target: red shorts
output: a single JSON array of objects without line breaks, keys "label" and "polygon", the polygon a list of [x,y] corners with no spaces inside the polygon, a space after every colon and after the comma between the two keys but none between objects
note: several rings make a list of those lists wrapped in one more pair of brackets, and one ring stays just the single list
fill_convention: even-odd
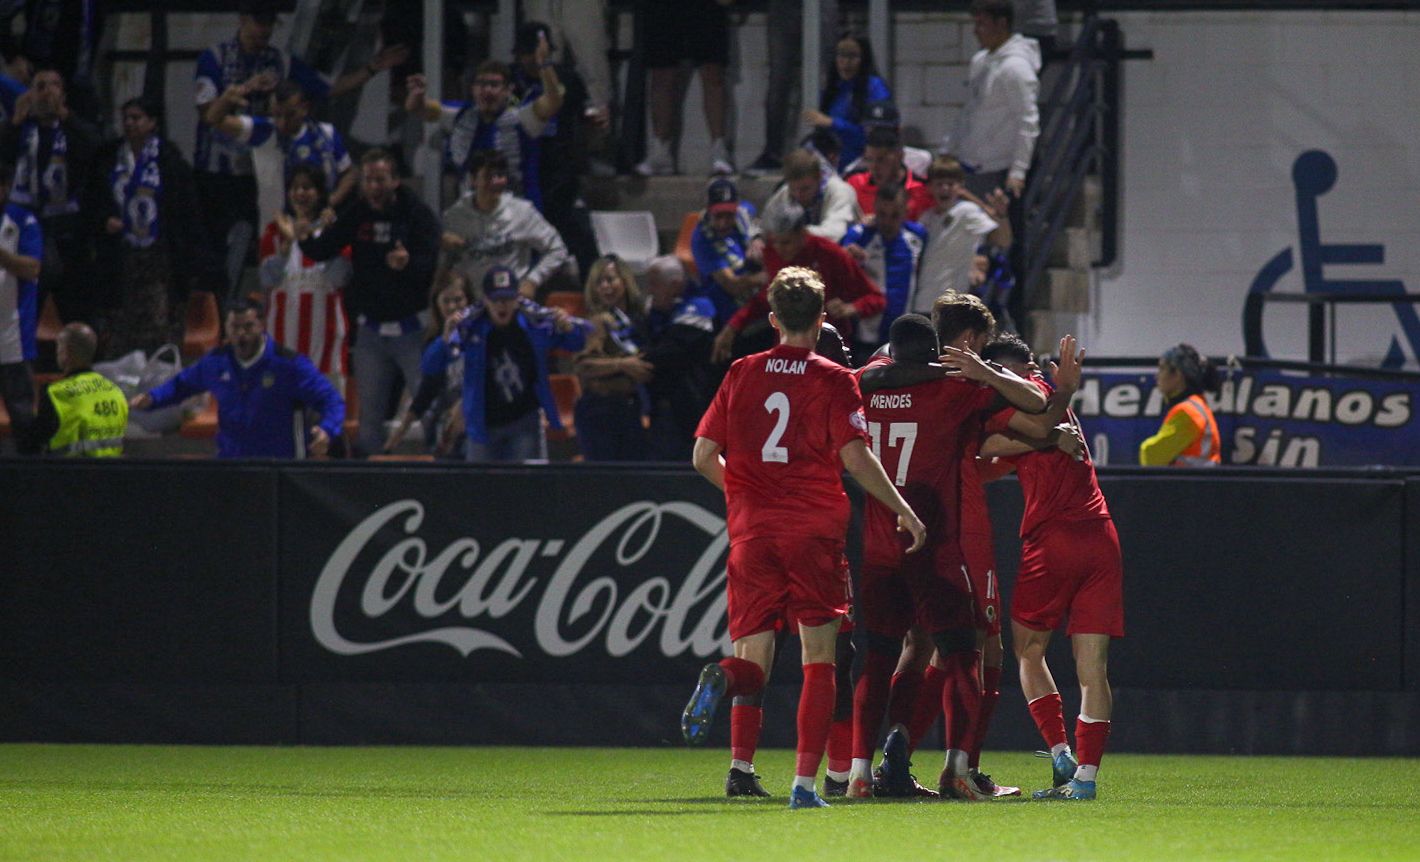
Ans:
[{"label": "red shorts", "polygon": [[1001,627],[1000,591],[996,570],[993,541],[990,535],[962,534],[961,545],[971,583],[976,610],[976,620],[973,628],[986,631],[989,638],[1000,634]]},{"label": "red shorts", "polygon": [[826,624],[848,613],[848,571],[843,559],[843,540],[794,537],[764,537],[742,541],[731,546],[727,568],[729,633],[732,640],[775,629],[787,618],[809,627]]},{"label": "red shorts", "polygon": [[1068,634],[1103,634],[1115,637],[1124,637],[1122,598],[1122,559],[1116,530],[1110,519],[1096,519],[1049,524],[1036,529],[1023,542],[1021,566],[1012,596],[1011,615],[1013,621],[1036,631],[1049,631],[1058,627],[1063,616],[1069,613]]},{"label": "red shorts", "polygon": [[[854,626],[854,614],[851,571],[847,557],[843,556],[839,562],[847,592],[848,612],[844,615],[839,630],[839,634],[851,634]],[[774,628],[775,632],[784,631],[797,635],[798,631],[798,623],[787,609],[785,615],[775,623]]]},{"label": "red shorts", "polygon": [[899,566],[891,567],[865,565],[861,574],[855,608],[865,629],[873,634],[896,639],[901,638],[914,623],[930,633],[958,629],[971,629],[976,627],[976,613],[971,584],[956,551],[933,558],[928,548],[905,557]]}]

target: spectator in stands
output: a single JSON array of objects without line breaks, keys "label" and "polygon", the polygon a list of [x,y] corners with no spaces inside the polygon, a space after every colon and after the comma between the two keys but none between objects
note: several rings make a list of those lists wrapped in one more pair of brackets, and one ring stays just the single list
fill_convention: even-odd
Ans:
[{"label": "spectator in stands", "polygon": [[457,268],[471,284],[481,283],[484,274],[495,265],[507,266],[518,273],[520,294],[533,300],[547,280],[567,262],[568,253],[559,234],[529,201],[515,196],[508,190],[508,161],[502,152],[485,149],[474,154],[469,163],[473,194],[463,196],[443,214],[440,269]]},{"label": "spectator in stands", "polygon": [[266,196],[281,199],[295,168],[303,164],[319,168],[332,207],[340,207],[356,189],[358,177],[342,137],[333,125],[311,119],[311,99],[298,81],[286,80],[277,85],[272,95],[271,116],[248,116],[235,112],[247,106],[251,83],[234,84],[206,106],[202,121],[212,126],[225,138],[245,144],[251,151],[267,146],[281,155],[283,194]]},{"label": "spectator in stands", "polygon": [[7,0],[0,4],[0,32],[11,34],[14,29],[14,18],[22,13],[25,20],[24,32],[17,37],[18,48],[35,66],[56,70],[69,85],[69,105],[89,124],[101,124],[107,105],[101,105],[94,85],[93,72],[97,58],[96,50],[102,39],[107,10],[99,0]]},{"label": "spectator in stands", "polygon": [[[423,373],[419,388],[399,423],[385,443],[384,452],[391,453],[398,447],[416,420],[423,427],[425,448],[439,458],[465,459],[465,442],[467,438],[462,407],[464,357],[460,352],[448,360],[439,373]],[[425,344],[422,364],[431,363],[430,350],[436,350],[435,342],[449,337],[467,310],[478,302],[470,282],[459,271],[445,271],[431,292],[430,309],[431,322],[424,332]]]},{"label": "spectator in stands", "polygon": [[[607,129],[610,115],[604,100],[599,108],[592,105],[581,75],[569,65],[562,64],[554,67],[564,89],[561,109],[549,122],[541,140],[540,179],[543,215],[556,230],[577,262],[579,272],[587,272],[598,254],[588,208],[582,197],[581,176],[589,167],[585,155],[585,136],[579,134],[579,127],[590,124],[601,130]],[[529,20],[518,28],[514,46],[515,62],[512,68],[515,90],[522,105],[536,102],[544,93],[537,49],[544,40],[553,48],[548,25],[536,20]]]},{"label": "spectator in stands", "polygon": [[478,66],[470,86],[470,102],[444,104],[427,98],[427,83],[421,74],[407,78],[406,110],[412,114],[422,115],[426,122],[437,122],[447,136],[444,147],[444,169],[462,179],[469,174],[474,153],[485,150],[496,150],[507,158],[506,171],[510,190],[532,202],[540,210],[542,206],[541,163],[541,139],[562,107],[563,89],[554,66],[547,59],[551,49],[545,38],[541,38],[534,52],[534,60],[539,70],[542,93],[532,101],[518,106],[512,95],[512,72],[506,64],[489,59]]},{"label": "spectator in stands", "polygon": [[590,270],[585,289],[585,299],[593,329],[574,365],[583,392],[575,404],[575,423],[581,452],[587,461],[641,461],[648,457],[648,440],[642,418],[648,414],[649,398],[644,386],[651,379],[653,368],[641,355],[644,338],[644,302],[631,267],[612,254],[597,261]]},{"label": "spectator in stands", "polygon": [[[270,44],[280,3],[270,0],[239,0],[239,27],[234,37],[204,50],[196,62],[194,100],[201,118],[209,104],[233,85],[246,85],[247,111],[255,116],[271,114],[270,100],[278,83],[289,79],[296,81],[308,96],[319,101],[359,89],[378,73],[403,63],[410,53],[406,45],[383,47],[365,67],[347,72],[332,84],[301,60]],[[220,137],[210,125],[198,122],[194,160],[198,194],[206,220],[205,228],[216,257],[225,261],[223,269],[228,289],[236,291],[258,223],[257,190],[249,146],[234,139]]]},{"label": "spectator in stands", "polygon": [[43,236],[39,221],[27,208],[8,200],[16,171],[9,163],[0,163],[0,397],[4,402],[17,440],[24,440],[34,416],[34,384],[32,364],[37,357],[36,329],[38,318],[38,279],[42,270]]},{"label": "spectator in stands", "polygon": [[881,315],[859,321],[854,333],[853,354],[859,364],[865,363],[881,345],[887,343],[889,330],[893,322],[906,311],[907,305],[916,288],[919,266],[927,241],[926,230],[909,216],[907,191],[902,186],[889,184],[877,187],[874,223],[852,226],[840,243],[857,259],[874,282],[884,289],[886,307]]},{"label": "spectator in stands", "polygon": [[[835,242],[813,234],[808,229],[808,213],[795,201],[776,196],[766,205],[762,226],[767,244],[765,252],[765,272],[770,284],[783,266],[800,266],[815,270],[822,278],[826,289],[825,313],[838,330],[851,339],[858,318],[873,318],[886,308],[886,300],[880,289],[867,276],[854,258]],[[736,336],[750,324],[766,318],[769,308],[766,291],[762,289],[734,315],[716,339],[712,358],[718,363],[728,359],[735,347]]]},{"label": "spectator in stands", "polygon": [[[276,345],[265,331],[262,303],[250,298],[239,298],[229,303],[223,320],[227,344],[217,348],[158,388],[134,396],[129,405],[134,410],[150,410],[175,404],[209,390],[218,402],[217,455],[222,458],[287,458],[324,457],[332,440],[341,433],[345,410],[342,398],[306,356]],[[317,425],[306,429],[306,414],[309,409],[320,417]]]},{"label": "spectator in stands", "polygon": [[548,354],[553,348],[577,352],[584,348],[591,324],[558,310],[542,308],[519,296],[517,274],[507,267],[490,268],[483,278],[481,304],[469,310],[446,337],[436,340],[424,357],[423,372],[432,376],[444,373],[455,354],[464,356],[462,408],[467,435],[467,458],[473,462],[541,460],[547,458],[543,421],[556,430],[562,425],[548,379]]},{"label": "spectator in stands", "polygon": [[771,206],[792,201],[803,210],[807,219],[807,231],[813,235],[837,243],[852,224],[862,221],[862,214],[853,188],[835,175],[826,175],[821,171],[819,157],[809,150],[801,148],[790,153],[784,163],[784,184],[774,193],[766,204],[766,210]]},{"label": "spectator in stands", "polygon": [[[774,47],[768,52],[769,70],[764,106],[765,143],[761,154],[745,171],[751,176],[780,174],[782,170],[782,157],[788,147],[789,121],[792,117],[791,103],[797,102],[797,86],[802,64],[802,27],[803,19],[802,0],[768,0],[766,20],[767,44]],[[832,45],[838,18],[838,0],[820,0],[819,5],[821,45]]]},{"label": "spectator in stands", "polygon": [[113,314],[104,334],[105,356],[116,357],[134,350],[153,351],[166,343],[181,343],[185,305],[194,289],[210,290],[215,269],[206,244],[192,170],[176,145],[158,134],[162,119],[162,104],[145,96],[127,100],[121,108],[122,137],[99,150],[85,195],[83,213],[96,258],[117,280],[117,296],[107,295],[100,305]]},{"label": "spectator in stands", "polygon": [[365,454],[379,451],[385,439],[382,423],[394,413],[400,377],[409,391],[416,391],[420,377],[421,331],[427,323],[424,312],[437,258],[440,232],[437,216],[402,184],[393,155],[378,148],[366,152],[361,159],[361,194],[338,211],[336,220],[319,233],[298,241],[302,254],[315,261],[331,260],[351,246],[352,277],[343,299],[354,324],[353,361],[360,411],[359,451]]},{"label": "spectator in stands", "polygon": [[88,262],[88,240],[80,214],[82,197],[100,142],[96,128],[68,110],[64,78],[52,68],[36,71],[31,88],[17,98],[11,122],[0,134],[0,160],[15,167],[8,201],[27,207],[39,219],[45,245],[43,254],[44,272],[40,285],[41,293],[53,296],[61,318],[93,320],[101,303]]},{"label": "spectator in stands", "polygon": [[34,73],[34,65],[28,57],[13,47],[7,47],[0,56],[0,124],[8,124],[14,113],[17,99],[28,90]]},{"label": "spectator in stands", "polygon": [[644,49],[644,63],[650,74],[650,93],[652,133],[647,142],[647,156],[635,169],[638,174],[649,177],[676,173],[677,165],[673,150],[680,131],[683,87],[680,78],[680,66],[687,59],[698,69],[705,120],[711,141],[708,166],[710,175],[729,175],[735,172],[726,137],[726,94],[725,71],[729,57],[729,25],[727,7],[733,0],[685,0],[681,2],[647,2],[638,7],[642,16],[642,32],[649,36]]},{"label": "spectator in stands", "polygon": [[1042,61],[1042,68],[1049,63],[1051,54],[1056,49],[1058,24],[1057,8],[1055,0],[1014,0],[1014,21],[1017,32],[1028,38],[1036,40],[1040,49]]},{"label": "spectator in stands", "polygon": [[928,177],[935,204],[922,218],[921,223],[927,232],[928,240],[922,258],[917,287],[907,309],[911,311],[930,315],[935,298],[947,292],[969,293],[981,280],[973,262],[979,246],[984,243],[1003,250],[1009,248],[1012,239],[1009,223],[1005,216],[1007,203],[1003,192],[997,188],[985,207],[965,192],[965,172],[957,161],[949,157],[940,157],[934,161]]},{"label": "spectator in stands", "polygon": [[300,164],[291,169],[287,187],[285,208],[266,226],[259,244],[259,280],[266,297],[268,331],[277,344],[307,355],[344,398],[347,355],[348,323],[342,293],[352,278],[351,252],[348,246],[329,260],[317,261],[302,254],[299,243],[329,226],[336,219],[326,195],[326,172],[314,164]]},{"label": "spectator in stands", "polygon": [[707,297],[713,305],[715,325],[722,326],[741,305],[766,284],[763,269],[764,240],[760,237],[755,209],[749,202],[740,200],[737,187],[727,178],[715,178],[707,187],[707,204],[691,238],[691,251]]},{"label": "spectator in stands", "polygon": [[522,11],[525,22],[547,22],[560,37],[563,47],[562,65],[564,69],[574,67],[585,82],[589,102],[582,110],[586,116],[603,128],[610,122],[610,108],[614,86],[608,58],[607,21],[607,0],[522,0]]},{"label": "spectator in stands", "polygon": [[968,172],[967,189],[982,199],[1001,186],[1014,198],[1022,194],[1039,130],[1037,101],[1040,51],[1036,41],[1012,32],[1013,8],[1010,0],[974,0],[971,7],[975,35],[982,48],[971,59],[967,84],[969,94],[952,130],[942,141],[938,152],[955,156]]},{"label": "spectator in stands", "polygon": [[646,340],[642,355],[653,368],[653,376],[647,386],[650,399],[650,456],[651,460],[685,462],[691,457],[695,428],[714,394],[716,380],[709,360],[713,343],[715,308],[705,296],[687,296],[688,281],[682,262],[672,254],[651,259],[647,272],[648,298],[646,320]]},{"label": "spectator in stands", "polygon": [[97,347],[97,337],[89,326],[81,322],[72,322],[62,328],[56,342],[57,362],[64,377],[47,385],[40,395],[38,413],[26,440],[19,441],[19,450],[68,457],[119,457],[122,453],[129,406],[120,388],[92,370]]},{"label": "spectator in stands", "polygon": [[935,203],[925,181],[911,173],[905,164],[903,147],[897,130],[885,127],[876,127],[869,132],[862,162],[866,163],[866,170],[848,176],[847,182],[855,191],[860,208],[865,215],[874,213],[875,198],[879,189],[891,186],[905,188],[908,220],[915,221]]},{"label": "spectator in stands", "polygon": [[1206,393],[1218,391],[1220,376],[1217,368],[1192,345],[1184,343],[1168,349],[1160,359],[1156,376],[1156,385],[1165,399],[1168,409],[1159,431],[1141,443],[1139,449],[1139,464],[1146,466],[1191,466],[1211,467],[1221,463],[1221,440],[1217,420],[1205,397]]},{"label": "spectator in stands", "polygon": [[837,133],[831,127],[817,127],[802,141],[802,147],[817,157],[822,175],[825,180],[839,177],[838,164],[842,149],[842,143]]},{"label": "spectator in stands", "polygon": [[[900,142],[903,136],[898,108],[891,100],[869,102],[865,107],[863,115],[863,123],[866,133],[870,135],[874,129],[885,128],[896,132]],[[929,150],[903,145],[903,163],[910,173],[918,177],[925,177],[930,167],[933,155]],[[863,157],[845,167],[843,174],[847,176],[870,168]]]},{"label": "spectator in stands", "polygon": [[814,127],[831,127],[837,134],[842,144],[842,149],[835,167],[840,173],[863,153],[866,133],[862,122],[865,106],[871,101],[891,100],[891,92],[877,72],[870,43],[865,37],[850,33],[841,37],[836,44],[834,60],[828,75],[828,85],[823,91],[818,110],[805,109],[804,120]]}]

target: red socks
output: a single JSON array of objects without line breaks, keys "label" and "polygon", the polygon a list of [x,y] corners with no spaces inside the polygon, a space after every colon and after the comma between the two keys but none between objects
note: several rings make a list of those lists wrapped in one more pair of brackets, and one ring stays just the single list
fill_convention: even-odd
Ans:
[{"label": "red socks", "polygon": [[982,684],[983,690],[981,704],[973,739],[969,751],[969,766],[974,769],[979,766],[981,752],[997,702],[1000,696],[999,683],[1002,672],[1000,667],[984,666]]},{"label": "red socks", "polygon": [[941,714],[943,689],[947,679],[947,672],[937,666],[929,664],[924,673],[911,716],[906,724],[909,736],[909,753],[914,752],[921,740]]},{"label": "red socks", "polygon": [[1076,745],[1075,752],[1079,765],[1098,767],[1101,761],[1111,729],[1111,721],[1086,721],[1081,718],[1076,723]]},{"label": "red socks", "polygon": [[727,686],[725,697],[748,696],[757,693],[764,685],[764,672],[758,665],[745,659],[731,656],[723,659],[718,664],[725,671]]},{"label": "red socks", "polygon": [[733,705],[731,711],[731,759],[752,763],[756,752],[763,720],[763,710],[761,706],[741,705]]},{"label": "red socks", "polygon": [[828,771],[832,773],[848,773],[851,768],[854,731],[854,723],[851,715],[848,719],[832,720],[827,745]]},{"label": "red socks", "polygon": [[1028,708],[1048,749],[1067,742],[1063,717],[1061,697],[1057,691],[1028,702]]},{"label": "red socks", "polygon": [[981,704],[981,685],[978,670],[980,659],[980,650],[957,651],[941,658],[945,666],[946,683],[942,692],[942,705],[946,720],[946,750],[966,750],[974,743],[974,735]]},{"label": "red socks", "polygon": [[888,727],[900,724],[907,725],[911,720],[919,688],[923,679],[922,674],[909,670],[902,673],[894,673],[891,678],[890,692],[888,706]]},{"label": "red socks", "polygon": [[797,718],[798,739],[796,767],[796,776],[816,776],[827,745],[834,706],[836,685],[834,665],[830,663],[815,663],[803,665],[803,680]]},{"label": "red socks", "polygon": [[869,651],[866,656],[861,675],[856,684],[854,691],[852,758],[870,759],[877,746],[878,736],[889,695],[890,680],[896,661],[895,657],[878,652]]}]

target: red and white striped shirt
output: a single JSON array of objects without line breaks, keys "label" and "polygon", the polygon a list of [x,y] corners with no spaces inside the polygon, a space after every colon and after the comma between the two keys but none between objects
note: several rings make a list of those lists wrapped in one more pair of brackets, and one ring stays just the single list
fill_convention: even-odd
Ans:
[{"label": "red and white striped shirt", "polygon": [[317,262],[302,256],[294,245],[287,256],[279,254],[279,232],[274,222],[265,227],[260,243],[261,283],[269,292],[267,328],[275,343],[306,355],[323,374],[346,374],[347,365],[348,325],[341,292],[351,278],[350,249],[346,248],[341,255],[324,262]]}]

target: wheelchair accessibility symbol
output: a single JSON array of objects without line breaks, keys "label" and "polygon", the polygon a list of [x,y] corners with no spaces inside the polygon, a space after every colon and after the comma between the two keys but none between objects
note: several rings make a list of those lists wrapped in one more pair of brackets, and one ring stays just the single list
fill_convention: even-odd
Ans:
[{"label": "wheelchair accessibility symbol", "polygon": [[[1385,246],[1378,244],[1326,244],[1321,241],[1317,200],[1333,188],[1338,178],[1337,164],[1329,154],[1316,149],[1302,153],[1293,164],[1292,175],[1295,188],[1299,239],[1298,248],[1305,295],[1273,293],[1273,288],[1298,265],[1292,247],[1282,250],[1265,264],[1252,283],[1244,306],[1244,337],[1248,356],[1269,357],[1262,333],[1263,309],[1269,300],[1294,299],[1309,302],[1310,361],[1321,362],[1325,329],[1324,306],[1339,303],[1387,303],[1392,295],[1397,298],[1392,305],[1412,356],[1420,357],[1420,317],[1401,280],[1327,280],[1324,270],[1325,265],[1379,265],[1385,262]],[[1406,353],[1397,337],[1392,336],[1382,367],[1399,367],[1406,362]]]}]

